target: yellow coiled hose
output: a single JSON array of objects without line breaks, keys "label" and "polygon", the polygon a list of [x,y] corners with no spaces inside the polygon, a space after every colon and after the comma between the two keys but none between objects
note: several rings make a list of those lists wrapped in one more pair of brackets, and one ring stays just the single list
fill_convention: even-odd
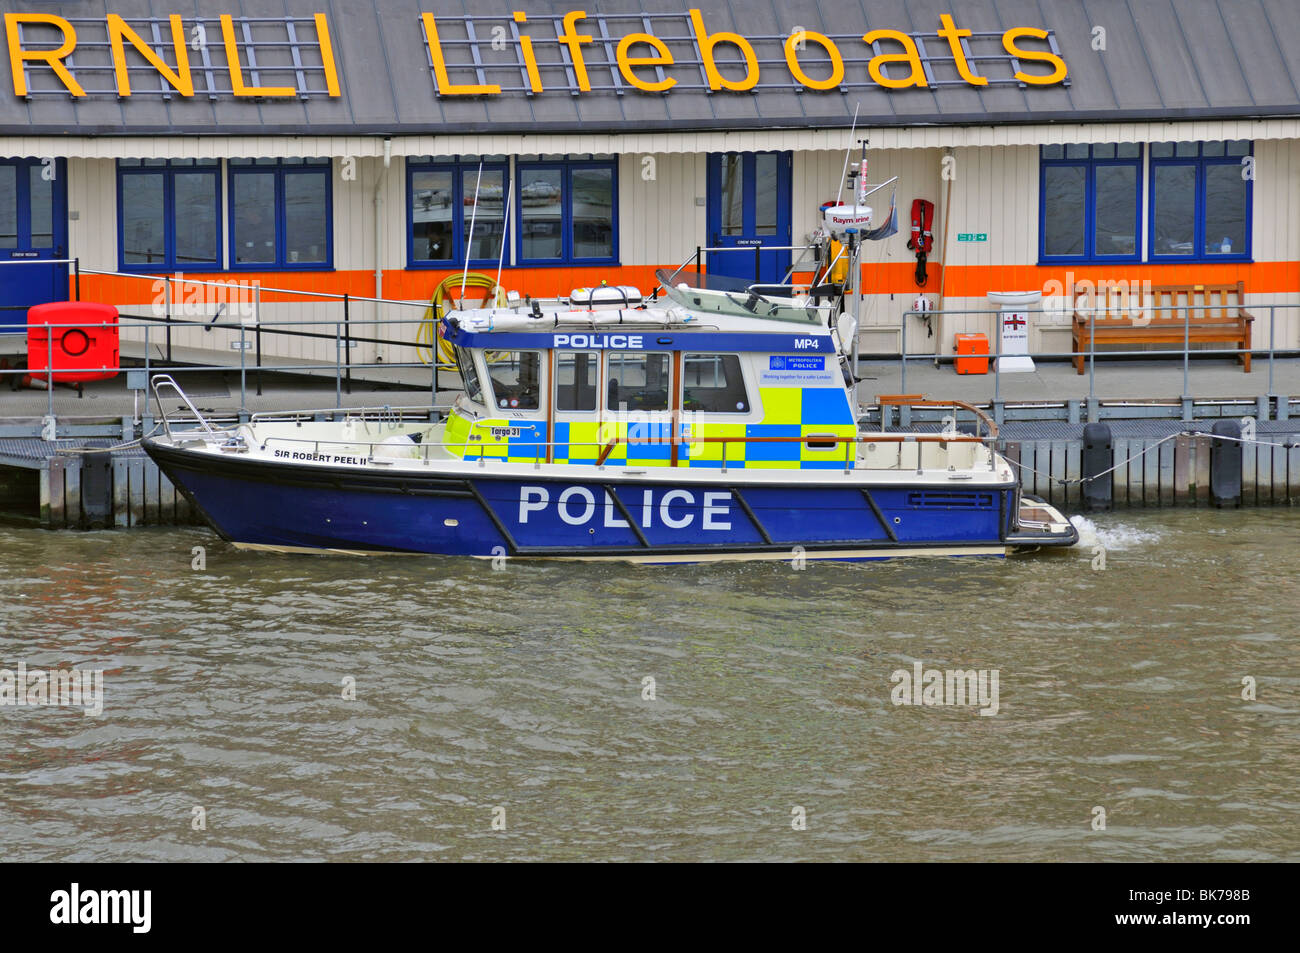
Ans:
[{"label": "yellow coiled hose", "polygon": [[463,279],[465,288],[483,289],[482,307],[499,306],[505,303],[505,292],[490,275],[472,272],[463,278],[459,275],[448,276],[437,287],[417,331],[416,348],[421,362],[427,365],[432,362],[435,345],[437,349],[438,361],[441,366],[454,366],[455,354],[452,345],[443,339],[441,333],[441,322],[446,312],[445,306],[451,291],[459,292]]}]

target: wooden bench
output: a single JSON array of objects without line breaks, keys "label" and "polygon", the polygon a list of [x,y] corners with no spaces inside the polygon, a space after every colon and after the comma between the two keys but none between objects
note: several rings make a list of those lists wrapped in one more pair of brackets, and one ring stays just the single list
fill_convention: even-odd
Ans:
[{"label": "wooden bench", "polygon": [[1251,369],[1251,330],[1254,317],[1244,309],[1244,281],[1238,283],[1152,286],[1151,310],[1146,310],[1147,303],[1109,285],[1099,294],[1089,285],[1076,285],[1072,333],[1075,366],[1078,374],[1085,374],[1085,359],[1093,345],[1146,343],[1183,345],[1183,341],[1235,345],[1240,352],[1237,356],[1248,374]]}]

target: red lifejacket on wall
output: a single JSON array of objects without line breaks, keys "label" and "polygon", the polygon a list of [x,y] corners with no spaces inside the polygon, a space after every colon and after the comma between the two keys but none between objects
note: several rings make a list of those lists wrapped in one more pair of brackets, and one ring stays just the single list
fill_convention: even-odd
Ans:
[{"label": "red lifejacket on wall", "polygon": [[907,245],[908,249],[917,252],[917,263],[915,279],[918,286],[924,286],[927,280],[926,263],[933,246],[933,219],[935,207],[933,203],[923,199],[915,199],[912,204],[911,221],[911,237]]}]

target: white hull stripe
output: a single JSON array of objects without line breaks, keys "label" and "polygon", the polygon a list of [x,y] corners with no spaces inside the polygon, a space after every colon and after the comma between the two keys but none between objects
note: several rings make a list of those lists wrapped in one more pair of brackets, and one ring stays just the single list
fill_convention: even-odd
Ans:
[{"label": "white hull stripe", "polygon": [[[645,564],[737,562],[748,561],[789,561],[797,557],[794,553],[784,552],[747,552],[593,555],[565,555],[545,556],[527,555],[504,557],[515,561],[542,560],[622,562]],[[943,546],[923,548],[833,550],[801,553],[798,557],[808,560],[885,559],[903,557],[972,555],[977,556],[1006,556],[1009,548],[1002,546]],[[236,548],[248,551],[325,555],[368,556],[429,556],[433,554],[376,550],[353,550],[342,548],[324,548],[248,543],[233,543]],[[471,558],[488,560],[501,557],[482,555]]]}]

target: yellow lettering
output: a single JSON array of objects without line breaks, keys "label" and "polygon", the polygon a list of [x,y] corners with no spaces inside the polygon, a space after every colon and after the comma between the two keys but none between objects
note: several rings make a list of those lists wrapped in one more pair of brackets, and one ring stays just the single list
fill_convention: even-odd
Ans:
[{"label": "yellow lettering", "polygon": [[[704,25],[701,13],[698,9],[691,8],[689,13],[711,90],[727,89],[737,91],[748,91],[757,84],[759,77],[759,69],[754,49],[747,40],[738,34],[729,32],[708,33]],[[746,62],[746,74],[744,79],[732,80],[722,76],[717,69],[714,57],[714,47],[720,43],[728,43],[738,47]]]},{"label": "yellow lettering", "polygon": [[[531,91],[535,93],[542,92],[543,88],[541,81],[531,38],[520,33],[519,40]],[[526,16],[524,12],[514,10],[513,15],[514,22],[522,24],[526,22]]]},{"label": "yellow lettering", "polygon": [[[844,67],[842,57],[836,45],[826,36],[818,32],[806,31],[794,33],[785,41],[784,50],[787,63],[793,77],[804,86],[816,90],[830,90],[839,85],[844,75]],[[798,60],[796,47],[801,39],[807,44],[811,42],[821,46],[831,60],[831,75],[823,80],[816,80],[808,77]]]},{"label": "yellow lettering", "polygon": [[191,98],[194,94],[193,78],[190,72],[185,34],[180,15],[170,15],[169,19],[177,67],[174,72],[141,36],[129,27],[121,16],[114,14],[107,14],[107,29],[111,47],[118,94],[122,97],[131,97],[129,74],[127,66],[124,40],[128,41],[161,75],[165,80],[183,96]]},{"label": "yellow lettering", "polygon": [[[914,87],[929,87],[918,50],[914,41],[908,34],[894,30],[881,29],[872,31],[863,36],[864,43],[871,45],[881,40],[889,40],[900,44],[904,48],[902,53],[880,54],[869,60],[868,71],[873,81],[886,88],[899,89]],[[911,75],[905,78],[892,79],[885,76],[882,68],[885,63],[908,63],[911,68]]]},{"label": "yellow lettering", "polygon": [[956,28],[953,16],[943,13],[940,17],[942,25],[941,29],[936,32],[939,37],[947,40],[959,75],[970,85],[981,86],[989,84],[987,78],[974,74],[966,59],[961,40],[972,35],[970,30]]},{"label": "yellow lettering", "polygon": [[341,93],[334,53],[327,19],[325,14],[318,13],[313,15],[324,68],[328,94],[331,97],[340,97]]},{"label": "yellow lettering", "polygon": [[1053,73],[1046,75],[1038,75],[1026,73],[1022,70],[1015,73],[1014,78],[1026,84],[1047,86],[1062,82],[1067,77],[1067,66],[1061,58],[1051,52],[1027,50],[1016,46],[1016,40],[1026,36],[1045,40],[1049,35],[1046,30],[1026,27],[1011,29],[1005,32],[1002,39],[1003,45],[1007,53],[1022,60],[1038,61],[1053,64]]},{"label": "yellow lettering", "polygon": [[590,91],[591,88],[580,45],[592,42],[593,37],[589,35],[578,35],[573,32],[577,20],[586,18],[586,10],[580,10],[567,12],[563,19],[563,32],[556,38],[568,47],[572,58],[575,77],[580,91]]},{"label": "yellow lettering", "polygon": [[495,95],[501,92],[500,86],[495,84],[475,85],[477,84],[459,85],[451,83],[442,51],[434,17],[432,13],[422,13],[421,17],[424,24],[428,45],[439,93],[443,95]]},{"label": "yellow lettering", "polygon": [[[54,15],[30,13],[22,14],[8,13],[4,16],[15,95],[26,96],[28,92],[23,64],[28,61],[41,61],[47,64],[74,97],[85,97],[86,93],[62,61],[75,50],[76,44],[76,33],[71,23],[64,18]],[[25,23],[50,25],[59,29],[65,38],[57,49],[32,51],[22,49],[19,31],[20,25]]]},{"label": "yellow lettering", "polygon": [[[624,78],[633,86],[646,92],[664,92],[676,84],[677,80],[671,77],[666,77],[662,80],[644,80],[633,72],[636,67],[647,66],[671,66],[675,60],[664,42],[654,35],[643,33],[632,33],[624,36],[620,41],[616,50],[616,57],[619,68]],[[637,43],[647,44],[655,50],[656,55],[633,57],[628,55],[628,48]]]},{"label": "yellow lettering", "polygon": [[220,18],[228,69],[230,76],[233,95],[237,97],[291,97],[296,95],[297,91],[294,87],[270,87],[246,86],[235,36],[232,16],[224,13]]}]

